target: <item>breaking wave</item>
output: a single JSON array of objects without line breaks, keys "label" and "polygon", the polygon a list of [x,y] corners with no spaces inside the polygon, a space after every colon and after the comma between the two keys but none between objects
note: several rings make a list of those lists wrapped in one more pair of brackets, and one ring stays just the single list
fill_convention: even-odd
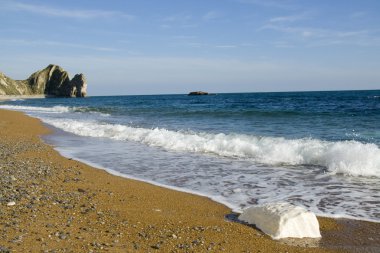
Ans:
[{"label": "breaking wave", "polygon": [[98,113],[104,116],[109,116],[108,111],[110,110],[105,109],[80,106],[76,107],[63,106],[43,107],[28,106],[8,105],[1,105],[0,108],[14,110],[27,112],[32,113],[53,113],[55,114],[72,112],[85,113]]},{"label": "breaking wave", "polygon": [[251,135],[237,134],[215,134],[184,131],[172,131],[162,128],[156,128],[152,129],[132,127],[126,125],[101,123],[96,121],[84,121],[61,119],[43,119],[45,122],[65,131],[81,136],[106,138],[123,141],[136,141],[151,146],[161,147],[167,150],[192,152],[213,154],[228,157],[251,159],[258,163],[273,165],[315,165],[325,167],[330,174],[342,174],[352,176],[366,176],[380,177],[380,148],[375,144],[369,143],[365,144],[357,141],[338,141],[334,142],[308,138],[296,139],[287,139],[280,137],[263,137]]},{"label": "breaking wave", "polygon": [[66,113],[71,111],[70,107],[64,106],[45,107],[24,106],[12,105],[1,105],[0,108],[13,110],[29,112],[49,113]]}]

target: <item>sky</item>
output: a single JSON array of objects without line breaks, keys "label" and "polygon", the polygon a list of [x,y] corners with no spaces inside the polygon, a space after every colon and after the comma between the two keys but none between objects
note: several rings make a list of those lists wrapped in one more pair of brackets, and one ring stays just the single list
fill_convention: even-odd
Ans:
[{"label": "sky", "polygon": [[72,75],[83,72],[87,78],[89,95],[181,94],[196,90],[202,90],[219,93],[226,92],[254,92],[324,90],[380,89],[380,1],[376,0],[161,0],[64,0],[37,1],[33,0],[0,0],[0,71],[15,79],[26,79],[30,74],[51,64],[59,64]]}]

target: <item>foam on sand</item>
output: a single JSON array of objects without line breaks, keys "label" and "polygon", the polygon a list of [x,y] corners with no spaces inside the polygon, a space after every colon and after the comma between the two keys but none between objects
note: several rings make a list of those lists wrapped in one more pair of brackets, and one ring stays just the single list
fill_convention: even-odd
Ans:
[{"label": "foam on sand", "polygon": [[270,203],[260,206],[255,206],[245,209],[239,217],[240,220],[256,225],[261,230],[276,240],[284,238],[320,238],[321,236],[319,229],[319,224],[315,214],[301,207],[292,205],[287,203]]}]

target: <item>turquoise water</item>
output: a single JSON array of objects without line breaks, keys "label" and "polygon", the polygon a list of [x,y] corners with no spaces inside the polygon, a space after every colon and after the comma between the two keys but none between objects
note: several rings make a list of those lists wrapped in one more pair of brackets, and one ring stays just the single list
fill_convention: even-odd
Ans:
[{"label": "turquoise water", "polygon": [[221,94],[206,96],[167,95],[90,97],[83,99],[67,99],[63,98],[10,101],[0,107],[23,111],[56,128],[56,134],[48,137],[47,141],[54,144],[64,155],[75,157],[128,176],[209,196],[232,207],[237,211],[249,205],[277,201],[286,201],[304,206],[323,216],[348,217],[376,221],[380,220],[380,90],[371,91],[257,93]]}]

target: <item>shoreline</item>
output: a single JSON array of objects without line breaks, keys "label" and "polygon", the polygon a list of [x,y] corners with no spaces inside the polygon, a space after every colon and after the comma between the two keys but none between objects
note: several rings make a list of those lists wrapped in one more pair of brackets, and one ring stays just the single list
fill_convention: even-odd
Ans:
[{"label": "shoreline", "polygon": [[[198,196],[203,198],[207,198],[214,202],[218,203],[225,206],[230,209],[235,213],[242,213],[235,208],[235,206],[225,201],[219,200],[215,197],[191,190],[174,186],[167,185],[150,180],[139,178],[131,175],[125,174],[115,170],[104,167],[99,164],[93,163],[93,162],[78,158],[73,155],[67,154],[57,148],[53,147],[53,149],[59,153],[62,156],[69,159],[72,159],[87,165],[95,169],[102,170],[113,176],[124,178],[124,179],[138,181],[144,183],[150,184],[154,186],[161,187],[170,190],[184,193]],[[373,222],[372,220],[367,222]],[[362,220],[365,221],[367,220]]]},{"label": "shoreline", "polygon": [[[106,250],[113,252],[135,251],[180,252],[190,251],[229,252],[280,252],[376,252],[380,250],[380,224],[371,222],[317,217],[321,225],[322,240],[311,243],[304,239],[274,241],[255,228],[231,221],[228,217],[232,214],[229,208],[206,197],[172,190],[141,181],[123,178],[60,155],[58,151],[43,142],[39,137],[50,132],[39,120],[14,111],[0,110],[0,126],[2,137],[0,141],[0,163],[2,178],[1,216],[2,214],[0,247],[21,252],[32,251],[53,250],[71,252],[95,251]],[[12,206],[6,206],[13,198],[16,203]]]},{"label": "shoreline", "polygon": [[[132,175],[125,174],[115,170],[106,168],[99,164],[83,159],[81,159],[72,155],[59,150],[59,148],[53,147],[54,150],[58,152],[61,156],[78,161],[96,169],[103,170],[111,175],[131,180],[139,181],[143,183],[147,183],[155,186],[164,188],[170,190],[181,192],[198,196],[203,198],[207,198],[215,202],[223,205],[230,209],[233,213],[237,214],[241,214],[243,212],[239,208],[229,202],[218,199],[219,197],[200,193],[196,191],[160,183],[154,181],[136,177]],[[368,219],[362,219],[355,217],[340,215],[333,216],[325,215],[319,213],[315,213],[317,217],[332,219],[341,219],[352,220],[361,222],[380,223],[380,221]],[[49,129],[50,126],[46,124]],[[53,129],[55,127],[51,127]]]}]

